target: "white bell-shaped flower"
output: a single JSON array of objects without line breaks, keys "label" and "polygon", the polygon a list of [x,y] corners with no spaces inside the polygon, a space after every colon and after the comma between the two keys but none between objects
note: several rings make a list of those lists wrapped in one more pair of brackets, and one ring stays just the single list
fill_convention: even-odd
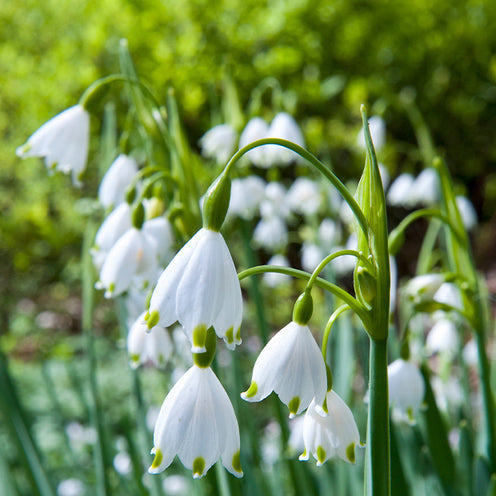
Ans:
[{"label": "white bell-shaped flower", "polygon": [[469,231],[476,227],[478,220],[477,213],[473,205],[467,197],[463,196],[456,196],[456,202],[464,227]]},{"label": "white bell-shaped flower", "polygon": [[158,264],[157,253],[157,248],[155,240],[148,235],[142,230],[132,227],[122,236],[112,248],[105,259],[100,274],[99,281],[94,285],[98,289],[105,289],[105,298],[112,298],[119,295],[128,290],[133,282],[138,282],[141,284],[149,283],[153,278]]},{"label": "white bell-shaped flower", "polygon": [[165,399],[159,413],[154,432],[154,447],[151,452],[156,456],[149,470],[153,475],[166,469],[177,455],[185,467],[192,470],[194,479],[202,477],[217,459],[221,458],[225,468],[238,478],[243,475],[240,463],[240,441],[238,425],[234,410],[227,394],[216,376],[210,367],[203,368],[193,365],[171,390]]},{"label": "white bell-shaped flower", "polygon": [[100,184],[98,192],[98,197],[101,204],[106,208],[115,207],[124,201],[126,189],[130,185],[138,171],[138,166],[135,159],[124,154],[120,154],[110,166],[104,176]]},{"label": "white bell-shaped flower", "polygon": [[418,367],[412,362],[401,359],[397,359],[388,366],[389,397],[390,403],[393,407],[393,412],[397,418],[412,422],[416,414],[421,407],[423,401],[425,390],[425,385],[423,377]]},{"label": "white bell-shaped flower", "polygon": [[161,216],[150,219],[144,222],[142,229],[148,236],[155,240],[157,248],[157,256],[160,263],[165,264],[171,260],[174,254],[173,246],[174,242],[174,236],[171,224],[167,218]]},{"label": "white bell-shaped flower", "polygon": [[264,195],[264,199],[260,205],[260,212],[261,216],[266,218],[268,217],[277,216],[283,219],[286,219],[292,214],[287,201],[287,191],[283,184],[277,181],[273,181],[266,184]]},{"label": "white bell-shaped flower", "polygon": [[410,173],[403,173],[398,176],[390,186],[387,195],[387,201],[390,205],[399,207],[410,208],[414,205],[415,199],[413,195],[414,187],[413,187],[415,179]]},{"label": "white bell-shaped flower", "polygon": [[317,466],[321,466],[324,462],[335,455],[350,463],[355,463],[355,450],[357,446],[362,446],[358,429],[352,412],[338,394],[331,390],[326,394],[326,403],[328,411],[327,416],[323,416],[319,413],[314,400],[310,405],[304,417],[303,430],[303,438],[305,450],[299,459],[307,461],[311,454],[317,462]]},{"label": "white bell-shaped flower", "polygon": [[234,152],[237,139],[237,134],[235,129],[228,123],[215,126],[209,130],[200,138],[199,143],[201,147],[202,155],[207,158],[215,159],[219,163],[226,163]]},{"label": "white bell-shaped flower", "polygon": [[456,284],[448,282],[444,282],[438,289],[435,293],[433,297],[434,301],[448,305],[458,309],[463,310],[462,296],[460,290]]},{"label": "white bell-shaped flower", "polygon": [[414,181],[412,186],[411,197],[413,204],[432,205],[436,204],[438,202],[440,195],[440,182],[438,174],[434,168],[425,168]]},{"label": "white bell-shaped flower", "polygon": [[91,253],[95,267],[100,270],[108,253],[122,235],[132,227],[132,211],[131,207],[127,202],[123,202],[110,213],[104,221],[97,232],[95,239],[94,245],[91,250]]},{"label": "white bell-shaped flower", "polygon": [[326,367],[319,348],[308,326],[291,322],[276,334],[262,350],[255,363],[250,387],[247,391],[241,394],[242,398],[250,402],[261,401],[273,391],[278,394],[280,400],[288,406],[291,418],[305,410],[314,398],[318,407],[322,408],[327,388]]},{"label": "white bell-shaped flower", "polygon": [[[265,120],[259,117],[253,117],[247,124],[241,134],[239,142],[239,147],[240,149],[251,143],[260,139],[267,138],[269,127]],[[263,146],[257,147],[247,152],[245,156],[255,165],[259,167],[269,167],[267,156],[266,154],[267,146]]]},{"label": "white bell-shaped flower", "polygon": [[440,353],[445,353],[453,357],[457,352],[459,348],[459,339],[457,329],[455,323],[450,319],[443,317],[436,322],[429,332],[426,339],[426,349],[429,354]]},{"label": "white bell-shaped flower", "polygon": [[[305,147],[305,141],[302,133],[294,118],[286,112],[279,112],[273,119],[267,133],[267,137],[283,139],[294,143],[302,147]],[[298,159],[299,155],[287,148],[277,145],[267,145],[265,152],[267,160],[265,166],[270,167],[276,165],[287,165],[293,161]]]},{"label": "white bell-shaped flower", "polygon": [[[273,272],[268,272],[263,274],[263,280],[266,285],[272,288],[284,285],[285,283],[289,283],[291,279],[290,276],[284,274]],[[289,261],[285,256],[280,254],[276,254],[268,260],[267,265],[272,265],[284,267],[290,267]]]},{"label": "white bell-shaped flower", "polygon": [[270,252],[273,252],[277,250],[286,248],[288,241],[288,229],[286,223],[279,216],[272,216],[270,217],[261,219],[255,228],[253,235],[253,240],[255,245],[264,248]]},{"label": "white bell-shaped flower", "polygon": [[425,300],[431,300],[434,296],[434,295],[443,284],[445,280],[445,276],[441,274],[423,274],[415,277],[410,280],[405,287],[405,293],[408,297],[417,302]]},{"label": "white bell-shaped flower", "polygon": [[287,193],[287,200],[290,208],[293,212],[307,216],[313,216],[317,214],[323,203],[323,197],[317,183],[305,177],[298,177],[292,184]]},{"label": "white bell-shaped flower", "polygon": [[136,320],[129,330],[127,341],[127,349],[131,367],[136,368],[140,365],[151,361],[156,368],[163,368],[171,355],[173,350],[172,342],[166,330],[162,327],[158,325],[149,330],[144,319],[146,312],[143,312]]},{"label": "white bell-shaped flower", "polygon": [[73,185],[80,186],[80,177],[85,169],[87,161],[89,144],[89,113],[80,105],[76,105],[67,109],[44,124],[28,139],[27,143],[16,150],[16,154],[21,158],[32,157],[40,157],[45,159],[46,166],[50,170],[56,169],[66,173],[72,173]]},{"label": "white bell-shaped flower", "polygon": [[237,216],[249,221],[255,216],[265,195],[265,183],[263,179],[257,176],[253,175],[245,178],[232,180],[231,187],[231,193],[228,214],[230,216]]},{"label": "white bell-shaped flower", "polygon": [[218,232],[203,227],[190,239],[176,255],[160,276],[150,301],[148,325],[152,327],[157,323],[167,328],[176,321],[180,321],[192,344],[192,351],[198,354],[205,351],[206,330],[213,326],[217,335],[223,338],[228,348],[234,349],[235,345],[241,343],[240,328],[242,317],[242,297],[239,281],[231,255],[222,235]]},{"label": "white bell-shaped flower", "polygon": [[[384,147],[386,139],[386,128],[384,120],[379,116],[373,116],[369,118],[368,122],[370,133],[375,150],[378,151]],[[357,145],[363,149],[367,148],[366,147],[364,134],[363,127],[362,128],[357,136]]]},{"label": "white bell-shaped flower", "polygon": [[479,357],[477,345],[476,341],[472,337],[465,345],[463,349],[462,356],[465,363],[469,366],[476,367],[479,361]]}]

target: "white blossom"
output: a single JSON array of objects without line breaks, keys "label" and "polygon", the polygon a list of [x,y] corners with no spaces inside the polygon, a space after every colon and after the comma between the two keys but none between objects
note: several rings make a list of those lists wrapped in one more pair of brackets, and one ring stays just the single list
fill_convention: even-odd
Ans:
[{"label": "white blossom", "polygon": [[317,461],[317,466],[321,466],[324,462],[335,455],[350,463],[355,463],[355,448],[361,445],[359,432],[352,412],[338,394],[331,390],[326,395],[328,414],[324,417],[319,413],[314,400],[310,405],[304,417],[303,432],[303,438],[305,449],[299,460],[308,460],[311,454]]},{"label": "white blossom", "polygon": [[[280,112],[273,118],[266,137],[283,139],[294,143],[302,147],[306,147],[303,135],[298,125],[292,116],[285,112]],[[265,152],[267,159],[266,166],[283,165],[287,165],[294,160],[298,159],[299,155],[292,151],[284,147],[277,145],[268,145]]]},{"label": "white blossom", "polygon": [[453,283],[444,282],[435,293],[433,297],[434,301],[451,306],[458,309],[462,310],[463,308],[461,293],[459,288]]},{"label": "white blossom", "polygon": [[[239,147],[240,149],[253,142],[267,137],[269,129],[268,124],[261,117],[253,117],[247,124],[241,134],[239,142]],[[266,154],[267,146],[261,146],[253,149],[246,153],[246,157],[255,165],[259,167],[268,167],[268,161]]]},{"label": "white blossom", "polygon": [[222,235],[210,229],[202,228],[181,249],[160,276],[150,301],[148,326],[152,326],[158,323],[166,328],[178,320],[191,341],[193,353],[205,352],[205,341],[207,328],[213,326],[217,335],[223,338],[230,350],[241,343],[240,330],[242,315],[242,299],[240,285],[231,255]]},{"label": "white blossom", "polygon": [[132,471],[133,467],[132,460],[129,454],[125,451],[121,451],[113,458],[113,464],[115,471],[121,475],[129,475]]},{"label": "white blossom", "polygon": [[263,179],[257,176],[253,175],[240,179],[233,179],[231,185],[231,194],[228,215],[234,216],[238,216],[246,220],[250,220],[255,216],[265,195],[265,183]]},{"label": "white blossom", "polygon": [[[376,151],[382,149],[385,144],[386,138],[386,128],[384,120],[378,116],[371,116],[368,121],[369,129],[373,144]],[[367,148],[366,147],[364,133],[363,126],[357,137],[357,145],[363,149]]]},{"label": "white blossom", "polygon": [[28,139],[27,143],[16,150],[16,154],[21,158],[32,157],[41,157],[45,159],[46,166],[50,170],[56,169],[66,173],[72,173],[73,185],[80,186],[80,178],[86,167],[89,143],[89,113],[80,105],[76,105],[65,110],[45,123]]},{"label": "white blossom", "polygon": [[459,341],[457,329],[455,323],[450,319],[443,317],[436,322],[429,332],[426,339],[426,349],[429,354],[438,353],[445,353],[453,357],[457,353],[459,346]]},{"label": "white blossom", "polygon": [[410,298],[415,301],[431,300],[437,291],[443,284],[445,280],[445,276],[441,274],[436,274],[426,274],[414,277],[409,281],[405,287],[405,294]]},{"label": "white blossom", "polygon": [[294,213],[310,216],[316,215],[321,207],[323,198],[317,183],[305,177],[298,177],[292,184],[287,193],[287,200],[290,208]]},{"label": "white blossom", "polygon": [[256,361],[254,366],[251,384],[248,390],[241,395],[243,399],[251,402],[264,400],[272,391],[277,393],[282,402],[288,406],[291,418],[305,410],[314,397],[318,406],[322,405],[324,401],[327,387],[326,368],[319,348],[308,327],[292,322],[276,333],[263,349]]},{"label": "white blossom", "polygon": [[264,248],[272,252],[286,247],[288,243],[288,229],[286,223],[278,216],[267,217],[260,220],[255,228],[253,235],[253,240],[256,245]]},{"label": "white blossom", "polygon": [[202,151],[202,155],[207,158],[215,159],[219,163],[226,163],[233,153],[235,149],[237,138],[237,134],[234,128],[229,124],[222,124],[213,127],[205,133],[199,141]]},{"label": "white blossom", "polygon": [[415,201],[413,193],[414,189],[414,176],[408,173],[403,173],[398,176],[390,186],[387,193],[387,201],[390,205],[400,207],[411,208]]},{"label": "white blossom", "polygon": [[168,263],[172,258],[174,254],[173,246],[174,242],[174,236],[171,224],[167,218],[161,216],[150,219],[144,222],[141,230],[155,241],[158,260],[162,264]]},{"label": "white blossom", "polygon": [[477,344],[474,338],[471,338],[466,344],[463,349],[462,355],[464,362],[468,365],[473,367],[477,366],[479,361]]},{"label": "white blossom", "polygon": [[99,186],[98,195],[99,200],[102,205],[107,208],[117,206],[125,200],[126,189],[130,185],[138,171],[138,166],[135,159],[124,154],[120,154],[110,166],[104,176]]},{"label": "white blossom", "polygon": [[325,255],[322,249],[317,245],[311,242],[303,242],[301,249],[301,264],[304,270],[308,272],[313,272],[319,264],[323,259]]},{"label": "white blossom", "polygon": [[71,478],[61,481],[57,488],[57,496],[83,496],[85,493],[85,487],[84,483],[80,480],[75,478]]},{"label": "white blossom", "polygon": [[160,411],[154,431],[154,447],[151,452],[156,456],[149,470],[152,474],[161,472],[168,467],[177,455],[185,467],[192,470],[194,479],[202,477],[217,459],[221,458],[225,468],[238,478],[242,476],[239,454],[240,442],[238,425],[234,410],[227,394],[216,376],[210,367],[204,368],[193,365],[171,390],[165,399]]},{"label": "white blossom", "polygon": [[416,365],[410,361],[406,361],[402,359],[397,359],[388,366],[389,395],[390,403],[393,407],[395,417],[413,422],[414,417],[421,407],[424,398],[425,386],[424,380],[420,371]]},{"label": "white blossom", "polygon": [[266,184],[264,195],[264,199],[260,206],[260,212],[261,216],[266,218],[268,217],[277,216],[283,219],[287,219],[291,213],[287,199],[287,190],[282,184],[276,181],[273,181]]},{"label": "white blossom", "polygon": [[438,202],[440,195],[440,183],[438,174],[436,170],[432,168],[425,168],[414,181],[412,186],[411,195],[412,204],[433,205]]},{"label": "white blossom", "polygon": [[168,360],[172,353],[172,342],[166,330],[162,327],[158,325],[149,330],[144,319],[146,312],[143,312],[136,320],[129,330],[127,341],[127,349],[130,360],[131,367],[136,368],[140,365],[150,362],[156,367],[163,368]]},{"label": "white blossom", "polygon": [[[284,274],[272,272],[268,272],[263,274],[263,279],[266,285],[272,288],[278,287],[283,285],[291,280],[290,276]],[[267,265],[272,265],[286,267],[290,266],[288,259],[283,255],[277,254],[268,259]]]},{"label": "white blossom", "polygon": [[463,196],[456,196],[456,203],[461,216],[464,227],[469,231],[476,227],[478,220],[477,214],[475,209],[473,205],[467,197]]}]

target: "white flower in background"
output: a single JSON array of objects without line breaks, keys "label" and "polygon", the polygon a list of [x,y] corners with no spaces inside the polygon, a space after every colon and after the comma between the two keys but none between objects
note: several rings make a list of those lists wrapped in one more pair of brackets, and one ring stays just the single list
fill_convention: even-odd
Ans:
[{"label": "white flower in background", "polygon": [[387,194],[387,201],[390,205],[398,207],[411,208],[415,202],[415,198],[413,194],[414,190],[414,176],[408,173],[403,173],[398,176],[389,187]]},{"label": "white flower in background", "polygon": [[75,478],[71,478],[61,481],[57,488],[57,496],[83,496],[85,493],[85,487],[84,483],[80,480]]},{"label": "white flower in background", "polygon": [[266,249],[270,252],[285,248],[288,243],[288,229],[286,223],[278,216],[267,217],[260,220],[255,228],[253,235],[253,240],[256,246],[262,247]]},{"label": "white flower in background", "polygon": [[190,485],[187,479],[183,476],[176,474],[164,477],[162,485],[164,493],[169,496],[188,496],[191,490]]},{"label": "white flower in background", "polygon": [[[265,120],[259,117],[253,117],[247,124],[241,134],[239,142],[239,147],[240,149],[253,142],[267,137],[269,129],[269,127]],[[267,163],[268,163],[266,155],[266,146],[261,146],[249,151],[245,155],[253,164],[259,167],[268,167]]]},{"label": "white flower in background", "polygon": [[396,305],[396,299],[398,282],[397,271],[397,266],[396,261],[394,257],[390,255],[389,257],[390,267],[390,313],[394,312]]},{"label": "white flower in background", "polygon": [[448,305],[458,309],[463,310],[461,294],[460,290],[454,283],[450,283],[444,282],[435,293],[433,297],[434,301]]},{"label": "white flower in background", "polygon": [[210,229],[202,228],[181,249],[160,276],[150,301],[148,326],[152,327],[158,323],[164,327],[168,327],[178,320],[191,341],[193,353],[205,352],[205,341],[207,329],[213,326],[217,335],[223,338],[228,348],[234,349],[235,345],[241,343],[240,330],[242,315],[242,297],[239,281],[231,255],[222,235]]},{"label": "white flower in background", "polygon": [[126,190],[133,180],[138,171],[138,166],[135,159],[124,154],[120,154],[110,166],[104,176],[100,184],[98,192],[98,197],[101,204],[106,208],[114,207],[125,201]]},{"label": "white flower in background", "polygon": [[129,454],[125,451],[121,451],[113,458],[113,464],[115,471],[121,475],[129,475],[132,471],[133,467],[132,460]]},{"label": "white flower in background", "polygon": [[444,284],[445,276],[441,274],[424,274],[413,278],[405,285],[405,294],[414,301],[418,302],[432,299],[440,287]]},{"label": "white flower in background", "polygon": [[355,222],[355,218],[354,214],[349,205],[346,201],[342,201],[339,208],[339,217],[343,223],[347,226],[353,226],[354,222]]},{"label": "white flower in background", "polygon": [[473,205],[467,197],[463,196],[456,196],[456,203],[460,213],[464,227],[469,231],[477,226],[478,219],[476,211]]},{"label": "white flower in background", "polygon": [[[266,137],[283,139],[294,143],[302,147],[306,147],[303,135],[298,125],[292,116],[285,112],[280,112],[273,118]],[[270,167],[276,165],[287,165],[293,161],[299,159],[299,155],[292,151],[284,147],[277,145],[268,145],[265,152],[267,159],[266,166]]]},{"label": "white flower in background", "polygon": [[[344,276],[352,272],[355,268],[357,260],[355,256],[349,255],[343,255],[335,259],[331,262],[333,267],[335,271],[338,276]],[[345,249],[353,250],[357,250],[357,237],[353,232],[349,237],[346,243]],[[337,246],[330,251],[335,252],[344,248]]]},{"label": "white flower in background", "polygon": [[287,193],[287,201],[291,210],[296,213],[308,216],[313,216],[317,214],[322,204],[323,198],[317,183],[305,177],[298,177],[292,184]]},{"label": "white flower in background", "polygon": [[163,368],[173,352],[172,342],[166,330],[162,327],[158,325],[149,330],[144,319],[146,312],[143,312],[136,320],[129,331],[127,339],[127,349],[131,367],[136,368],[140,365],[151,361],[156,368]]},{"label": "white flower in background", "polygon": [[305,449],[304,444],[303,434],[304,420],[305,416],[301,415],[296,417],[289,422],[290,434],[288,441],[288,446],[292,452],[301,452]]},{"label": "white flower in background", "polygon": [[241,394],[242,398],[249,402],[261,401],[273,391],[278,394],[280,400],[288,406],[291,418],[305,410],[314,397],[323,414],[321,406],[324,401],[327,388],[326,367],[319,348],[308,326],[291,322],[276,334],[263,349],[257,359],[254,366],[251,384],[248,390]]},{"label": "white flower in background", "polygon": [[466,344],[463,349],[462,355],[465,363],[470,366],[475,367],[477,366],[479,361],[478,354],[478,350],[476,341],[472,337]]},{"label": "white flower in background", "polygon": [[226,163],[234,152],[237,139],[237,134],[234,128],[229,124],[223,124],[215,126],[205,133],[199,141],[202,151],[202,155],[207,158],[215,159],[219,163]]},{"label": "white flower in background", "polygon": [[318,411],[314,400],[310,405],[304,417],[303,436],[305,451],[298,459],[307,461],[311,454],[317,461],[317,466],[321,466],[324,462],[335,455],[350,463],[355,463],[355,448],[361,445],[359,432],[352,412],[338,394],[331,390],[326,394],[328,413],[324,418]]},{"label": "white flower in background", "polygon": [[425,385],[424,380],[420,371],[416,365],[410,361],[406,361],[402,359],[397,359],[388,366],[389,395],[390,403],[393,407],[394,416],[399,419],[413,422],[415,415],[421,407],[423,401],[425,390]]},{"label": "white flower in background", "polygon": [[216,376],[210,367],[204,368],[193,365],[171,390],[165,399],[159,414],[154,433],[154,447],[151,452],[156,456],[149,470],[153,475],[166,469],[177,455],[185,467],[192,470],[194,479],[202,477],[219,457],[227,470],[237,477],[243,476],[240,464],[240,441],[238,425],[234,410],[227,394]]},{"label": "white flower in background", "polygon": [[283,219],[287,219],[291,213],[287,200],[287,190],[280,182],[273,181],[266,184],[264,195],[264,199],[260,205],[260,213],[262,217],[268,217],[277,216]]},{"label": "white flower in background", "polygon": [[96,430],[92,427],[86,427],[78,422],[74,421],[69,423],[68,423],[65,429],[66,434],[69,439],[71,445],[75,450],[79,450],[88,445],[92,445],[96,443],[98,437]]},{"label": "white flower in background", "polygon": [[138,288],[134,286],[131,286],[126,293],[123,298],[125,308],[126,312],[126,324],[128,328],[131,328],[135,321],[141,314],[146,306],[149,291]]},{"label": "white flower in background", "polygon": [[265,181],[257,176],[253,175],[240,179],[233,179],[231,185],[231,191],[230,202],[228,211],[228,215],[241,217],[246,220],[251,220],[256,214],[265,195]]},{"label": "white flower in background", "polygon": [[94,265],[97,269],[101,268],[108,253],[122,235],[132,227],[132,211],[131,207],[127,202],[123,202],[118,206],[109,214],[100,227],[96,235],[94,245],[91,250]]},{"label": "white flower in background", "polygon": [[[368,121],[370,133],[375,150],[378,151],[383,148],[386,140],[386,128],[384,120],[378,116],[371,116]],[[366,147],[364,133],[363,127],[362,127],[357,137],[357,145],[363,149],[367,148]]]},{"label": "white flower in background", "polygon": [[315,269],[323,259],[325,255],[323,250],[318,246],[311,242],[303,242],[301,249],[301,264],[304,270],[308,272],[313,272]]},{"label": "white flower in background", "polygon": [[129,289],[133,283],[144,284],[148,284],[154,279],[156,270],[158,266],[157,247],[156,241],[142,229],[132,227],[123,235],[119,239],[109,252],[104,262],[100,272],[99,281],[94,285],[98,289],[105,289],[105,298],[112,298],[121,294]]},{"label": "white flower in background", "polygon": [[270,421],[265,428],[261,440],[261,454],[264,464],[271,468],[278,462],[281,456],[280,442],[281,430],[279,423],[275,421]]},{"label": "white flower in background", "polygon": [[454,376],[449,376],[444,380],[438,376],[433,376],[431,383],[432,387],[438,407],[445,412],[449,412],[450,408],[454,409],[464,404],[466,400],[462,386],[459,378]]},{"label": "white flower in background", "polygon": [[380,163],[378,165],[382,183],[384,191],[388,187],[390,180],[390,174],[388,169],[384,164]]},{"label": "white flower in background", "polygon": [[411,194],[411,199],[413,204],[420,204],[429,206],[437,203],[440,196],[440,182],[438,174],[434,168],[425,168],[413,182]]},{"label": "white flower in background", "polygon": [[72,173],[73,185],[80,186],[80,178],[86,167],[89,144],[89,113],[80,105],[76,105],[67,109],[44,124],[28,139],[27,143],[16,150],[16,154],[21,158],[34,157],[44,158],[46,166],[50,170],[56,169],[64,173]]},{"label": "white flower in background", "polygon": [[144,222],[142,227],[142,231],[156,241],[157,249],[157,255],[158,259],[161,264],[166,264],[173,258],[174,252],[173,248],[174,240],[174,236],[171,224],[167,218],[161,216],[150,219]]},{"label": "white flower in background", "polygon": [[[289,282],[291,278],[287,275],[273,272],[268,272],[263,274],[263,279],[266,285],[272,288],[278,287],[283,285]],[[290,267],[289,261],[285,256],[280,254],[276,254],[268,260],[267,265],[272,265],[286,267]]]},{"label": "white flower in background", "polygon": [[340,229],[336,222],[327,218],[322,220],[319,227],[318,232],[318,238],[320,243],[323,247],[329,251],[335,246],[338,241],[340,237]]},{"label": "white flower in background", "polygon": [[445,353],[453,357],[457,352],[459,347],[459,339],[457,329],[455,323],[450,319],[443,317],[436,322],[429,332],[426,339],[426,349],[429,354],[440,353]]}]

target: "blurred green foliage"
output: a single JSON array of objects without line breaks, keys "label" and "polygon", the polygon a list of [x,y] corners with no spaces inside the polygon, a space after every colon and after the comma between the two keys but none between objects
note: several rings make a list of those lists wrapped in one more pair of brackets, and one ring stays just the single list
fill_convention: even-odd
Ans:
[{"label": "blurred green foliage", "polygon": [[[5,0],[0,3],[0,157],[2,172],[0,187],[0,221],[1,293],[4,320],[17,295],[35,297],[45,285],[61,280],[71,283],[77,278],[77,263],[86,203],[73,200],[96,193],[96,183],[90,172],[84,190],[75,191],[66,177],[48,177],[44,168],[34,159],[22,162],[14,156],[15,148],[52,115],[75,103],[87,85],[97,78],[119,70],[117,51],[120,38],[127,38],[139,74],[155,92],[159,101],[164,103],[167,88],[174,85],[191,145],[196,146],[197,139],[210,127],[212,115],[222,97],[222,79],[230,73],[238,88],[242,104],[247,108],[250,93],[262,79],[271,75],[279,80],[284,91],[282,103],[303,125],[311,151],[330,156],[341,175],[354,174],[360,165],[350,152],[359,128],[359,103],[373,103],[372,112],[384,115],[388,128],[388,145],[385,163],[393,171],[420,168],[413,133],[404,113],[396,104],[397,95],[405,88],[414,88],[418,104],[433,133],[435,143],[444,151],[455,176],[462,180],[483,218],[488,219],[496,208],[495,144],[496,112],[496,3],[491,0],[414,0],[410,1],[304,0],[291,1],[223,0],[216,2],[201,0],[117,0],[102,2],[95,0]],[[93,118],[93,150],[97,149],[100,122]],[[118,88],[102,100],[119,100]],[[90,169],[96,170],[96,153],[90,155]]]}]

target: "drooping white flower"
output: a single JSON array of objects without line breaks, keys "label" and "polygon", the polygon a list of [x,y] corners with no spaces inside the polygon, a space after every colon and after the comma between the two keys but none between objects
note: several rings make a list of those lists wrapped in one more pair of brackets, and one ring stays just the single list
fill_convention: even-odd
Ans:
[{"label": "drooping white flower", "polygon": [[455,323],[450,319],[443,317],[435,323],[429,332],[426,339],[426,349],[429,354],[438,353],[445,353],[451,356],[455,355],[457,353],[459,345],[459,341],[457,329]]},{"label": "drooping white flower", "polygon": [[135,281],[141,284],[148,284],[153,277],[158,264],[157,251],[157,246],[155,240],[141,229],[132,227],[123,235],[119,239],[109,252],[101,268],[99,280],[94,286],[98,289],[105,289],[105,298],[112,298],[119,295],[128,290],[132,283]]},{"label": "drooping white flower", "polygon": [[476,227],[478,220],[477,213],[473,205],[467,197],[463,196],[456,196],[456,203],[460,213],[464,227],[469,231]]},{"label": "drooping white flower", "polygon": [[82,496],[85,494],[86,488],[84,484],[81,480],[74,478],[69,478],[71,479],[66,479],[60,482],[57,488],[57,496]]},{"label": "drooping white flower", "polygon": [[391,205],[400,207],[411,208],[414,203],[413,191],[414,179],[413,175],[407,173],[403,173],[398,176],[390,186],[387,193],[387,202]]},{"label": "drooping white flower", "polygon": [[202,155],[207,158],[215,159],[219,163],[226,163],[233,153],[235,149],[237,138],[237,134],[235,129],[228,123],[215,126],[206,132],[201,138],[199,142],[202,150]]},{"label": "drooping white flower", "polygon": [[188,480],[183,476],[178,474],[172,474],[172,475],[164,477],[162,485],[164,493],[169,496],[188,496],[191,492],[190,484]]},{"label": "drooping white flower", "polygon": [[202,477],[217,459],[221,458],[225,468],[238,478],[243,475],[239,458],[240,441],[238,425],[234,410],[227,394],[216,376],[210,367],[203,368],[193,365],[171,390],[165,399],[160,411],[154,431],[154,447],[151,452],[156,456],[149,470],[153,475],[166,469],[177,455],[185,467],[192,470],[194,479]]},{"label": "drooping white flower", "polygon": [[355,463],[355,448],[361,445],[359,432],[352,412],[338,394],[332,390],[327,392],[326,401],[328,412],[327,416],[322,416],[316,408],[316,404],[313,400],[304,416],[303,433],[303,438],[305,449],[299,460],[308,460],[311,454],[317,461],[317,466],[321,466],[324,462],[335,455],[350,463]]},{"label": "drooping white flower", "polygon": [[177,321],[181,323],[192,344],[192,351],[196,353],[205,352],[205,339],[207,329],[213,326],[217,335],[223,338],[228,348],[234,349],[235,345],[241,343],[240,330],[242,315],[242,296],[238,278],[231,255],[222,235],[218,232],[203,227],[181,249],[162,273],[154,290],[150,301],[148,327],[159,323],[165,328]]},{"label": "drooping white flower", "polygon": [[271,252],[285,248],[288,243],[288,229],[286,224],[279,216],[272,216],[266,218],[264,217],[260,220],[255,228],[253,235],[253,240],[256,245],[264,248]]},{"label": "drooping white flower", "polygon": [[[285,112],[279,112],[273,119],[267,133],[267,137],[283,139],[294,143],[304,148],[305,144],[303,135],[298,125],[292,116]],[[284,147],[277,145],[268,145],[265,151],[267,159],[266,166],[270,167],[276,165],[287,165],[293,161],[298,159],[299,155],[292,151]]]},{"label": "drooping white flower", "polygon": [[115,471],[121,475],[128,475],[132,472],[133,466],[132,460],[129,454],[125,451],[121,451],[113,458],[113,464]]},{"label": "drooping white flower", "polygon": [[260,204],[264,198],[265,192],[265,183],[263,179],[257,176],[253,175],[245,178],[232,180],[230,202],[228,211],[228,215],[234,216],[238,216],[246,220],[250,220],[255,216]]},{"label": "drooping white flower", "polygon": [[32,157],[40,157],[45,159],[46,166],[50,170],[56,169],[66,173],[72,172],[72,180],[74,185],[79,186],[81,176],[86,167],[89,143],[89,113],[80,105],[76,105],[65,110],[44,124],[28,139],[27,143],[16,150],[16,154],[21,158]]},{"label": "drooping white flower", "polygon": [[389,395],[390,403],[393,407],[393,412],[397,418],[405,420],[412,421],[422,405],[425,389],[425,385],[424,380],[420,371],[416,365],[410,361],[406,361],[402,359],[397,359],[388,366]]},{"label": "drooping white flower", "polygon": [[123,202],[112,211],[103,222],[96,234],[94,245],[91,250],[94,265],[97,269],[101,268],[108,253],[122,235],[132,227],[132,211],[131,207],[127,202]]},{"label": "drooping white flower", "polygon": [[[265,120],[259,117],[253,117],[247,124],[241,134],[239,142],[239,147],[240,149],[251,143],[260,139],[266,138],[269,130],[269,127]],[[267,146],[261,146],[249,151],[245,156],[255,165],[259,167],[268,167],[268,161],[266,155]]]},{"label": "drooping white flower", "polygon": [[444,282],[438,289],[435,293],[433,297],[434,301],[448,305],[461,310],[463,309],[462,299],[460,289],[454,283]]},{"label": "drooping white flower", "polygon": [[441,274],[425,274],[412,278],[405,287],[405,294],[414,301],[431,300],[438,289],[441,287],[445,280],[445,276]]},{"label": "drooping white flower", "polygon": [[142,227],[142,231],[155,240],[158,260],[162,264],[166,264],[172,259],[174,252],[173,248],[174,240],[174,236],[171,224],[167,218],[161,216],[150,219],[144,222]]},{"label": "drooping white flower", "polygon": [[287,219],[291,213],[287,200],[287,189],[279,182],[273,181],[266,184],[264,195],[264,199],[260,206],[260,212],[261,216],[266,218],[268,217],[277,216],[283,219]]},{"label": "drooping white flower", "polygon": [[[266,285],[272,288],[280,286],[290,281],[290,276],[284,274],[272,272],[268,272],[263,275],[263,279]],[[288,260],[285,256],[280,254],[275,254],[277,255],[272,256],[267,263],[267,265],[273,265],[285,267],[289,267],[290,265]]]},{"label": "drooping white flower", "polygon": [[127,349],[130,360],[131,367],[136,368],[140,365],[150,361],[156,367],[163,368],[168,360],[172,353],[172,342],[166,330],[162,327],[158,325],[149,330],[144,319],[146,312],[143,312],[135,321],[129,331],[127,339]]},{"label": "drooping white flower", "polygon": [[308,216],[316,215],[321,207],[323,199],[318,185],[316,182],[304,177],[298,177],[292,184],[287,193],[287,200],[291,210],[296,213]]},{"label": "drooping white flower", "polygon": [[291,418],[305,410],[314,397],[318,406],[323,404],[327,388],[326,369],[320,350],[308,326],[291,322],[275,335],[262,350],[255,363],[250,388],[240,396],[250,402],[261,401],[273,391],[278,394],[279,398],[288,406]]},{"label": "drooping white flower", "polygon": [[459,406],[464,404],[466,398],[459,378],[452,375],[443,380],[440,376],[433,376],[431,383],[435,398],[439,408],[444,412],[448,412],[451,410],[456,411]]},{"label": "drooping white flower", "polygon": [[440,194],[440,183],[438,174],[434,168],[425,168],[413,182],[411,194],[411,199],[413,204],[432,205],[438,202]]},{"label": "drooping white flower", "polygon": [[477,366],[479,361],[478,350],[476,341],[472,337],[466,344],[463,349],[462,355],[464,362],[468,365],[473,367]]},{"label": "drooping white flower", "polygon": [[100,184],[98,192],[98,197],[101,204],[106,208],[115,207],[124,201],[125,197],[126,188],[130,185],[138,171],[138,166],[135,159],[124,154],[120,154],[110,166],[103,178]]},{"label": "drooping white flower", "polygon": [[[378,151],[383,148],[386,140],[386,128],[384,120],[378,116],[371,116],[368,121],[370,133],[375,150]],[[367,148],[366,147],[363,126],[357,137],[357,145],[363,149]]]}]

